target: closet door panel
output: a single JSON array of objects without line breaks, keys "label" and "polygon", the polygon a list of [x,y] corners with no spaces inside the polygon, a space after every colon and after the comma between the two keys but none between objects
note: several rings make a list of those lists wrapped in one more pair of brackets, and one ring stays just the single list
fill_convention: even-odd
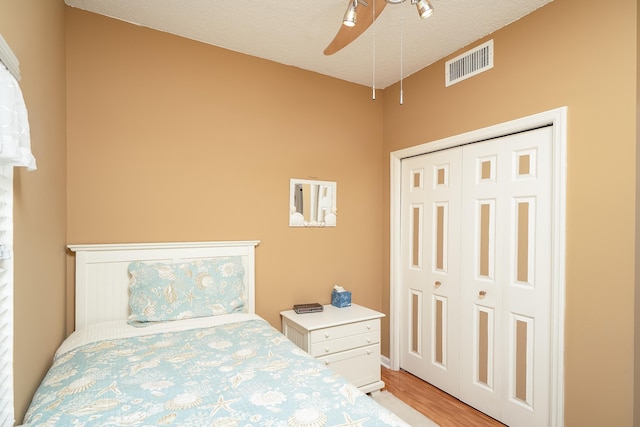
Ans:
[{"label": "closet door panel", "polygon": [[402,311],[401,366],[451,394],[458,393],[459,328],[458,319],[459,315],[460,227],[461,148],[403,160],[402,223],[403,252],[402,257],[403,294]]},{"label": "closet door panel", "polygon": [[466,146],[463,153],[462,236],[471,240],[462,244],[461,297],[461,348],[472,348],[461,352],[460,399],[509,425],[530,426],[547,425],[549,415],[549,359],[550,329],[551,177],[551,128],[543,128]]}]

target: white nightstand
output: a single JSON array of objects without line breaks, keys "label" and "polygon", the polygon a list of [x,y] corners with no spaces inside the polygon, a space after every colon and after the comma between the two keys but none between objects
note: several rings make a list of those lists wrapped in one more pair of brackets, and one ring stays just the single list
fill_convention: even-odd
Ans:
[{"label": "white nightstand", "polygon": [[385,314],[352,303],[350,307],[338,308],[331,305],[324,305],[324,312],[298,314],[291,310],[281,312],[282,320],[282,332],[298,346],[323,362],[329,367],[366,393],[379,391],[384,386],[380,374],[380,320]]}]

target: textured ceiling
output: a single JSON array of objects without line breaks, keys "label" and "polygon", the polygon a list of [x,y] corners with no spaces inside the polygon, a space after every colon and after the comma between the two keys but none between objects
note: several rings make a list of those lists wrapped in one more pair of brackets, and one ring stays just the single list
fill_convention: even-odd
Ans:
[{"label": "textured ceiling", "polygon": [[408,1],[398,5],[389,4],[373,25],[354,42],[334,55],[324,56],[323,50],[333,38],[341,22],[349,0],[277,0],[271,1],[243,0],[64,0],[67,5],[235,51],[316,72],[370,87],[375,79],[376,88],[384,88],[448,55],[501,28],[542,6],[552,0],[431,0],[435,11],[428,19],[420,19],[414,6]]}]

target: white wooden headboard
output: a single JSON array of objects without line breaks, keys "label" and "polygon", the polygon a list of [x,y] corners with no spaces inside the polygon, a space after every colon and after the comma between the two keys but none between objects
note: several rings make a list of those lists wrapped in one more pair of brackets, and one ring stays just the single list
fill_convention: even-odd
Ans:
[{"label": "white wooden headboard", "polygon": [[197,242],[73,245],[67,247],[76,254],[75,265],[75,329],[80,330],[93,323],[112,320],[126,319],[129,313],[129,280],[128,265],[133,261],[141,261],[151,263],[161,262],[170,263],[226,256],[241,256],[245,270],[244,277],[247,295],[247,308],[250,313],[255,312],[255,248],[260,241],[222,241],[218,242]]}]

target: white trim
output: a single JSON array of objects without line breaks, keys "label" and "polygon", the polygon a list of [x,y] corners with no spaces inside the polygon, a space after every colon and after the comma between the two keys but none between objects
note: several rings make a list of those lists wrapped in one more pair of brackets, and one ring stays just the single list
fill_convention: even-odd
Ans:
[{"label": "white trim", "polygon": [[13,426],[15,422],[14,399],[14,379],[13,375],[14,357],[14,263],[11,257],[13,242],[13,203],[14,199],[13,186],[14,171],[12,166],[0,166],[0,245],[5,253],[0,261],[0,426]]},{"label": "white trim", "polygon": [[396,313],[400,313],[399,283],[401,278],[396,264],[401,258],[401,237],[400,230],[401,206],[400,202],[401,186],[401,160],[405,158],[450,148],[548,125],[553,125],[553,142],[552,153],[553,159],[552,210],[552,280],[551,341],[550,345],[551,367],[550,426],[564,426],[564,347],[565,304],[566,220],[567,126],[567,107],[561,107],[556,109],[439,140],[396,151],[390,153],[390,313],[390,367],[397,371],[400,366],[400,325]]},{"label": "white trim", "polygon": [[388,369],[391,369],[391,365],[390,360],[389,358],[383,355],[381,355],[381,366],[382,366]]}]

